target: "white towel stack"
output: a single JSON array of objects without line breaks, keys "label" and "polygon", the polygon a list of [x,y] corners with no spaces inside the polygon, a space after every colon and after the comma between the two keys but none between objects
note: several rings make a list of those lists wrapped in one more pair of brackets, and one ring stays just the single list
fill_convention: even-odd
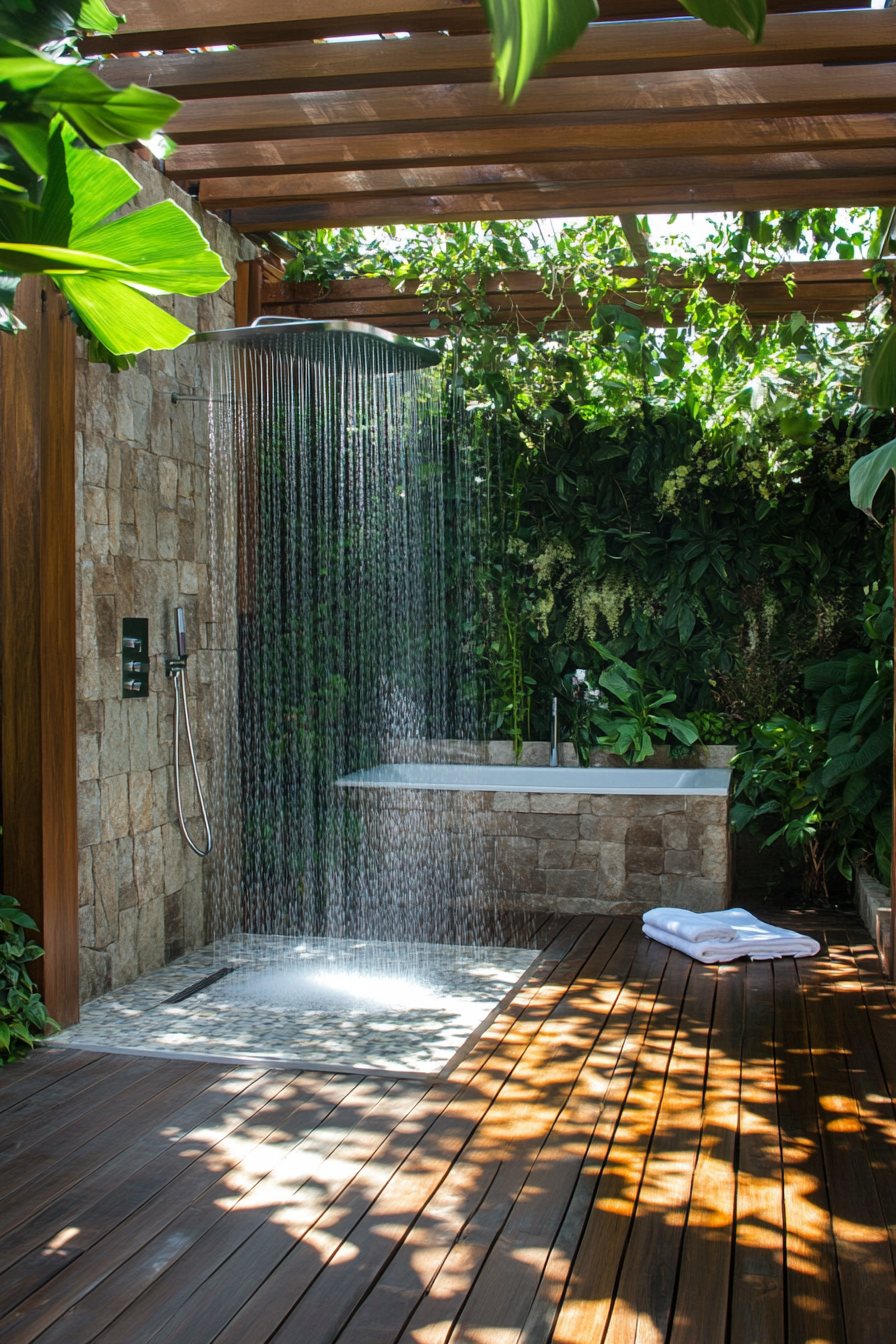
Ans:
[{"label": "white towel stack", "polygon": [[747,955],[754,961],[788,956],[800,957],[814,955],[821,949],[819,943],[810,937],[764,923],[744,909],[736,908],[702,914],[674,907],[652,909],[643,915],[643,933],[704,963],[731,961]]}]

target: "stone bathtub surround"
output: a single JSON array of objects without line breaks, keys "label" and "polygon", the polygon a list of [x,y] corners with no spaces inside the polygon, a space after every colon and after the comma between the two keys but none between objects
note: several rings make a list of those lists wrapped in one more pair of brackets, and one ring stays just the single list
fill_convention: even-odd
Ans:
[{"label": "stone bathtub surround", "polygon": [[[206,942],[205,892],[209,869],[186,847],[177,827],[172,770],[173,696],[163,663],[171,653],[173,608],[183,605],[187,621],[192,722],[202,771],[206,774],[218,741],[210,726],[216,652],[222,640],[213,620],[209,582],[207,405],[195,401],[172,403],[172,394],[202,394],[208,387],[208,351],[199,346],[141,354],[134,368],[113,374],[105,364],[89,364],[84,343],[79,341],[76,396],[77,528],[77,594],[81,997],[83,1003]],[[172,197],[193,216],[233,276],[237,261],[255,256],[256,248],[128,150],[112,150],[141,184],[138,208]],[[120,623],[125,616],[147,616],[152,647],[149,699],[121,699]],[[192,299],[176,296],[157,300],[195,330],[233,326],[233,285],[229,282],[219,293]],[[194,798],[184,773],[185,799]]]},{"label": "stone bathtub surround", "polygon": [[470,836],[470,858],[482,883],[499,905],[572,913],[635,915],[658,905],[675,905],[700,912],[730,905],[731,862],[727,796],[561,794],[484,791],[428,792],[420,789],[357,789],[365,808],[376,808],[382,836],[398,835],[399,814],[412,810],[419,815],[411,831],[438,828]]}]

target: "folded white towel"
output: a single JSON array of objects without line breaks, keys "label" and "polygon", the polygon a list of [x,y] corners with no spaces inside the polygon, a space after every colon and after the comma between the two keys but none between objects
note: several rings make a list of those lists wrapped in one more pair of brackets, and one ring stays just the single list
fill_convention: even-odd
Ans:
[{"label": "folded white towel", "polygon": [[660,907],[645,912],[642,917],[645,924],[658,927],[675,936],[691,942],[720,941],[732,941],[738,937],[737,932],[726,923],[721,921],[716,913],[705,914],[674,907]]},{"label": "folded white towel", "polygon": [[742,908],[735,908],[730,910],[712,913],[711,918],[735,933],[735,939],[726,938],[714,941],[696,941],[679,936],[655,923],[644,922],[643,932],[652,938],[705,963],[725,962],[748,956],[753,960],[775,959],[784,956],[804,957],[817,954],[820,949],[819,943],[810,937],[764,923]]}]

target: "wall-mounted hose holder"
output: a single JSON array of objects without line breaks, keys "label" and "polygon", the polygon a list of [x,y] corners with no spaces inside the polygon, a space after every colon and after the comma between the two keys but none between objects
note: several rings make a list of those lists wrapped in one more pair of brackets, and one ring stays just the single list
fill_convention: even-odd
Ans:
[{"label": "wall-mounted hose holder", "polygon": [[[197,765],[188,705],[186,676],[187,670],[186,637],[183,609],[177,608],[175,621],[178,656],[167,660],[166,669],[168,677],[173,679],[175,699],[174,738],[174,770],[175,792],[179,825],[182,835],[192,850],[201,858],[208,857],[212,848],[212,835]],[[205,831],[204,847],[197,845],[189,833],[184,815],[180,776],[180,745],[181,713],[189,752],[194,782]]]}]

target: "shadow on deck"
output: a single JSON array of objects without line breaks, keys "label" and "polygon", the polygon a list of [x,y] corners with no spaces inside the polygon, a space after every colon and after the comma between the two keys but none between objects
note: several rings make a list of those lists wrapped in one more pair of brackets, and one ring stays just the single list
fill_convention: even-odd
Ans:
[{"label": "shadow on deck", "polygon": [[815,960],[705,967],[644,938],[630,920],[580,917],[543,923],[548,949],[526,986],[446,1080],[401,1080],[202,1064],[75,1051],[46,1051],[0,1074],[0,1339],[5,1344],[139,1344],[287,1344],[549,1344],[777,1344],[892,1344],[896,1314],[896,1011],[863,928],[849,915],[815,916],[825,951]]}]

